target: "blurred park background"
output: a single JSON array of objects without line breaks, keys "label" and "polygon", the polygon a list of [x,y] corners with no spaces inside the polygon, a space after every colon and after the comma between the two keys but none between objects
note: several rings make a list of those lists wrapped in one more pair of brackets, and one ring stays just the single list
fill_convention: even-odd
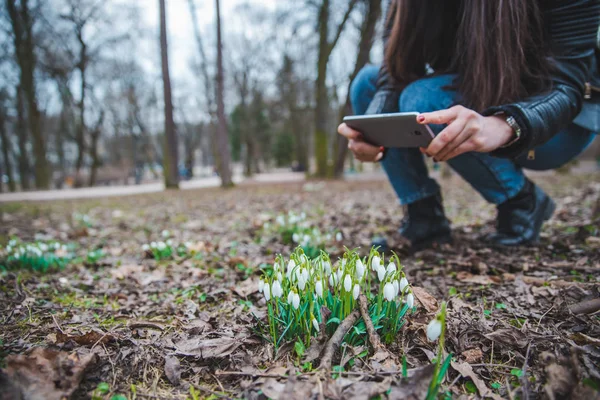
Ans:
[{"label": "blurred park background", "polygon": [[[0,190],[4,192],[96,186],[154,184],[176,187],[182,181],[208,179],[225,186],[254,174],[294,171],[321,178],[338,177],[361,168],[348,154],[346,141],[335,133],[342,116],[351,113],[347,94],[351,80],[365,63],[380,63],[382,53],[381,34],[385,2],[377,0],[2,0],[0,11]],[[582,157],[593,167],[600,151],[597,142]]]}]

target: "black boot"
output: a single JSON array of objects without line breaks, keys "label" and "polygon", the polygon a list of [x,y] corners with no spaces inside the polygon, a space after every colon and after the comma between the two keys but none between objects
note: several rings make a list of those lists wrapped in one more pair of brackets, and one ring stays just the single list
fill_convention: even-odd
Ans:
[{"label": "black boot", "polygon": [[[410,242],[410,251],[413,252],[432,247],[436,244],[451,243],[451,233],[449,222],[444,213],[441,194],[438,194],[419,200],[406,206],[404,210],[404,217],[399,232],[401,236]],[[387,252],[389,249],[386,238],[377,237],[373,239],[372,246],[379,246],[381,251]]]},{"label": "black boot", "polygon": [[550,219],[555,209],[555,204],[553,200],[532,182],[527,179],[522,190],[514,197],[497,206],[496,233],[488,237],[493,244],[503,246],[514,246],[535,244],[538,240],[543,222]]}]

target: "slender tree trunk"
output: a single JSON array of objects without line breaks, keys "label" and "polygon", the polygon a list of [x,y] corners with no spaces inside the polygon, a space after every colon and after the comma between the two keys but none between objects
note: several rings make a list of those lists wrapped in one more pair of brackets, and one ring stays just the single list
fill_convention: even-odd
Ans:
[{"label": "slender tree trunk", "polygon": [[220,160],[219,165],[219,173],[221,178],[222,186],[227,187],[233,186],[231,167],[231,159],[228,135],[227,123],[224,106],[224,82],[223,59],[223,48],[221,30],[220,1],[216,0],[217,36],[217,75],[216,82],[217,86],[216,90],[217,108],[218,123],[217,128],[217,147]]},{"label": "slender tree trunk", "polygon": [[18,145],[19,149],[18,166],[21,186],[21,190],[28,190],[31,188],[30,181],[30,176],[31,170],[29,152],[27,145],[28,139],[28,134],[27,123],[25,115],[25,109],[22,90],[18,85],[16,92],[17,99],[16,97],[17,118],[16,129],[18,136]]},{"label": "slender tree trunk", "polygon": [[85,136],[86,131],[85,112],[86,91],[87,79],[87,47],[85,42],[83,39],[83,34],[80,29],[77,33],[78,40],[80,45],[80,58],[78,67],[80,71],[80,76],[81,80],[80,85],[81,97],[79,103],[79,118],[76,134],[76,143],[78,153],[75,166],[75,187],[83,186],[83,183],[80,177],[80,172],[85,160],[86,148],[86,140]]},{"label": "slender tree trunk", "polygon": [[48,189],[50,185],[50,178],[51,174],[50,167],[46,157],[46,142],[42,131],[41,114],[38,108],[36,93],[35,71],[37,62],[34,49],[33,25],[27,0],[23,0],[18,8],[15,0],[6,0],[6,5],[13,29],[14,43],[17,62],[20,72],[20,83],[27,105],[28,117],[32,140],[32,145],[34,156],[34,167],[36,187],[42,189]]},{"label": "slender tree trunk", "polygon": [[[370,56],[370,52],[375,36],[376,26],[381,14],[381,0],[367,0],[367,5],[368,9],[363,21],[360,32],[361,32],[357,56],[354,69],[350,77],[350,83],[348,87],[346,101],[340,112],[340,122],[345,115],[353,114],[350,101],[350,85],[362,68],[369,62]],[[335,158],[334,159],[334,176],[338,178],[342,176],[344,168],[344,163],[346,158],[348,142],[346,138],[340,135],[336,135],[336,141],[334,149]]]},{"label": "slender tree trunk", "polygon": [[101,135],[102,130],[102,126],[104,118],[104,112],[101,112],[100,116],[96,125],[92,131],[90,137],[90,157],[92,161],[90,172],[89,182],[89,186],[92,187],[96,185],[97,177],[97,171],[101,164],[101,161],[98,154],[98,145],[99,139]]},{"label": "slender tree trunk", "polygon": [[165,0],[159,0],[160,10],[160,30],[161,58],[163,82],[165,110],[165,144],[164,163],[163,161],[164,168],[165,186],[168,188],[179,188],[178,156],[178,150],[177,135],[173,115],[173,109],[168,57],[167,28],[166,23],[166,9]]},{"label": "slender tree trunk", "polygon": [[326,85],[327,71],[327,67],[329,55],[329,44],[328,37],[329,31],[328,27],[329,23],[329,0],[322,0],[318,18],[319,34],[319,42],[317,66],[317,77],[315,85],[316,102],[315,119],[315,135],[314,146],[317,166],[316,173],[316,177],[327,177],[327,172],[328,152],[326,131],[327,125],[328,95]]},{"label": "slender tree trunk", "polygon": [[[16,191],[16,186],[13,173],[12,166],[10,158],[11,151],[10,150],[10,144],[9,140],[7,136],[5,122],[4,110],[0,110],[0,139],[2,142],[2,151],[4,162],[4,167],[5,173],[8,178],[8,189],[12,192]],[[0,177],[3,175],[0,173]],[[0,181],[0,187],[2,184]]]}]

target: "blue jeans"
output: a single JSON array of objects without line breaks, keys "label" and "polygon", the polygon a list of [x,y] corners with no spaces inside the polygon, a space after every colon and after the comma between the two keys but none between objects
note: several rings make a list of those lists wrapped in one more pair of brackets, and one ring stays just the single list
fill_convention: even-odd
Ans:
[{"label": "blue jeans", "polygon": [[[472,152],[461,154],[447,162],[452,168],[489,202],[499,204],[515,196],[524,187],[525,177],[522,168],[537,170],[545,170],[557,168],[566,163],[582,152],[594,140],[595,134],[572,124],[567,129],[554,136],[551,140],[535,149],[535,160],[528,160],[525,156],[512,160],[493,157],[488,154]],[[389,148],[382,163],[384,168],[401,204],[408,204],[438,193],[440,189],[436,181],[430,177],[423,156],[417,148]],[[452,75],[439,75],[414,81],[401,92],[399,99],[399,111],[404,112],[430,112],[448,108],[457,104],[458,97],[456,92],[442,89],[452,83]],[[363,68],[351,85],[350,96],[353,109],[356,115],[364,114],[376,91],[375,83],[380,67],[370,65]],[[443,125],[431,125],[432,130],[437,134],[441,132]]]}]

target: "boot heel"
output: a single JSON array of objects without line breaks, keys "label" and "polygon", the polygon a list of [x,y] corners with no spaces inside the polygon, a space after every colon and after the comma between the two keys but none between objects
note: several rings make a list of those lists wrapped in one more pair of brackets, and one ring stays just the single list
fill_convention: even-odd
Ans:
[{"label": "boot heel", "polygon": [[547,203],[545,207],[544,214],[543,219],[544,217],[544,221],[546,221],[550,219],[554,213],[556,208],[556,205],[554,201],[550,198],[547,199],[549,200]]}]

